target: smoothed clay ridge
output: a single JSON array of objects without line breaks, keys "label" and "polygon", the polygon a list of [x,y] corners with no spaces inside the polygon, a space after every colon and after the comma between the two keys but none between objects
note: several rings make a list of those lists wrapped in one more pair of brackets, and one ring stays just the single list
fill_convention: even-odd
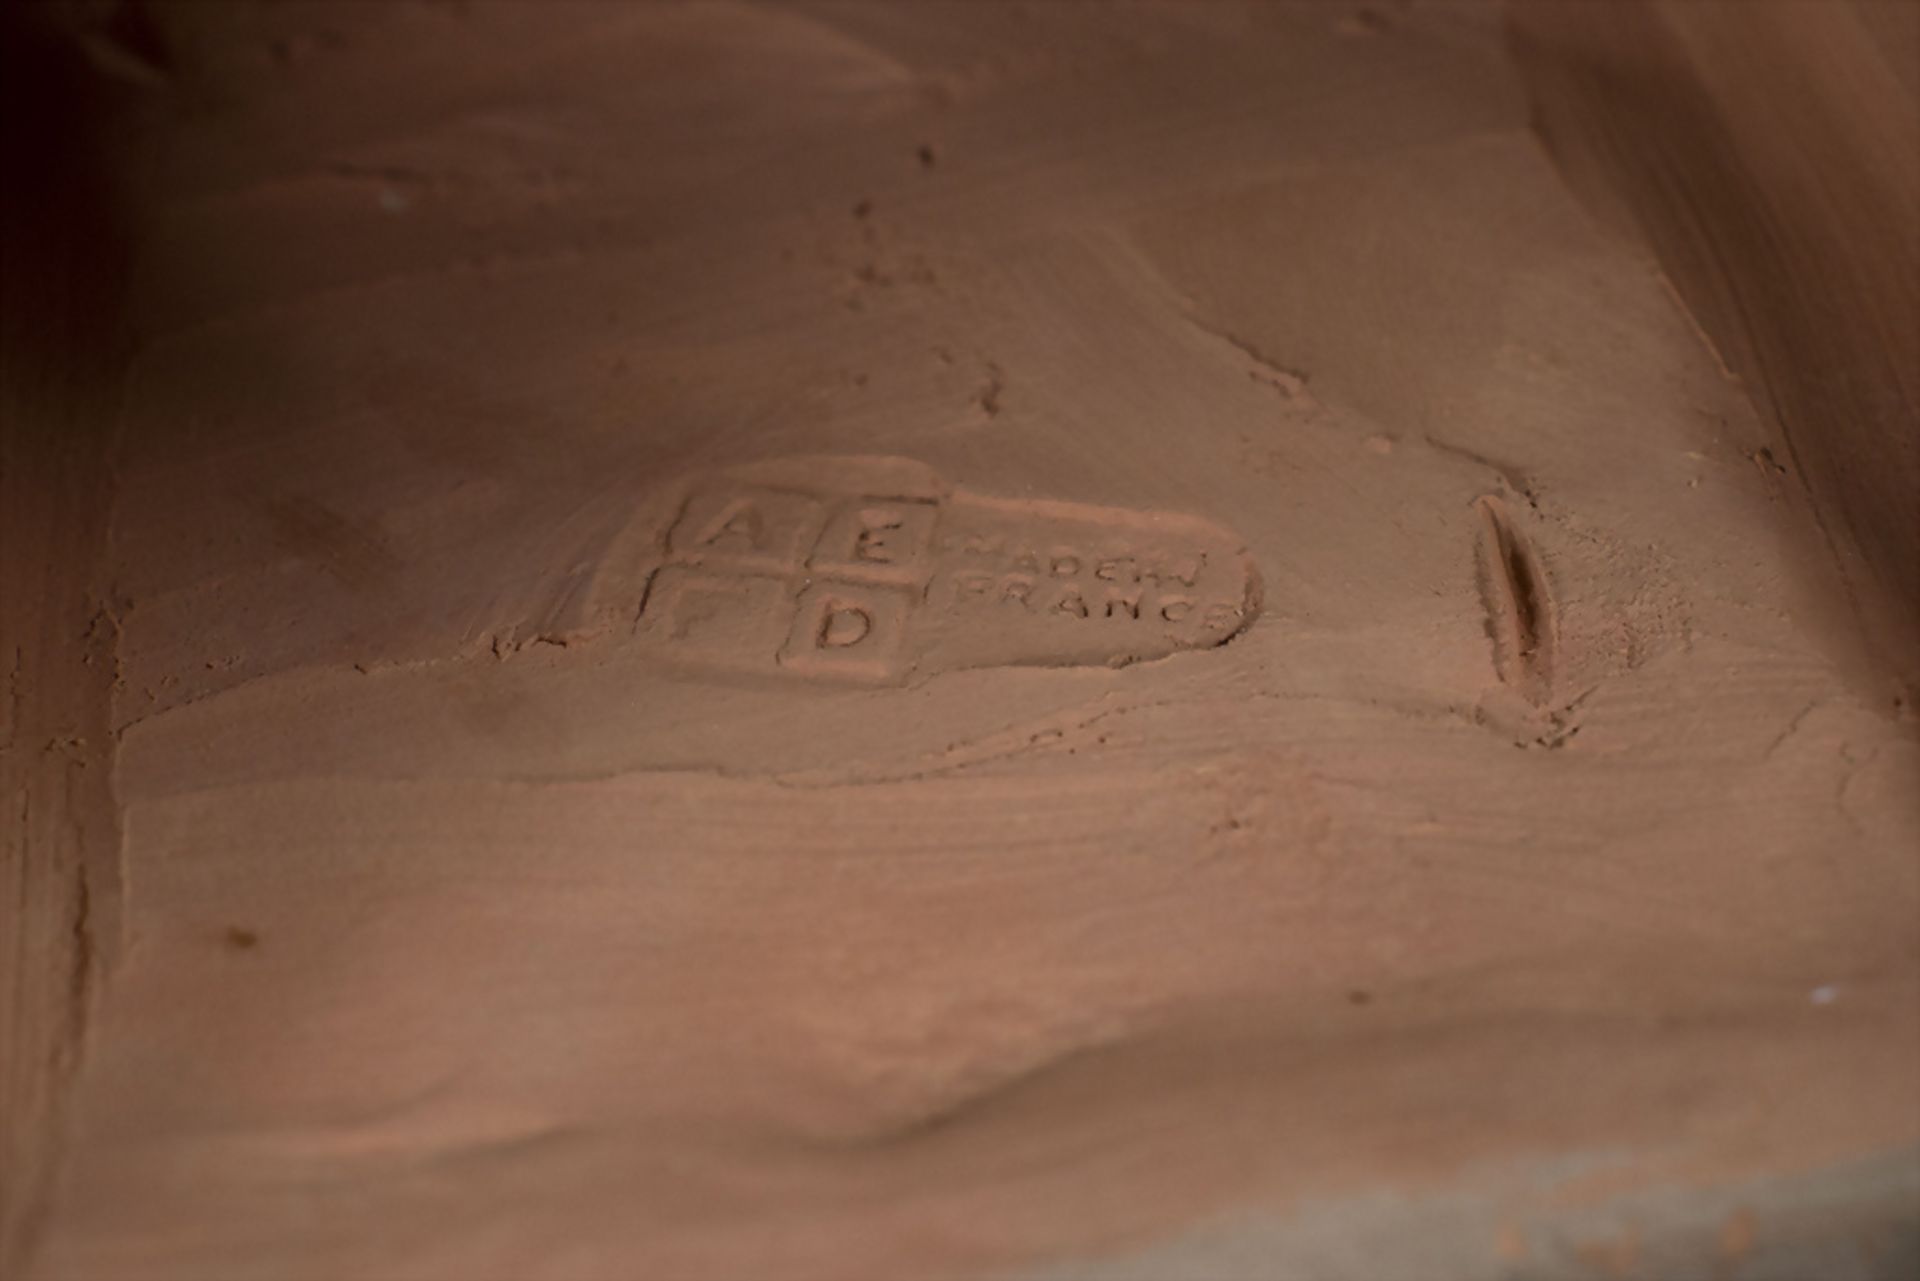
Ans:
[{"label": "smoothed clay ridge", "polygon": [[892,458],[810,458],[737,469],[693,481],[665,537],[665,560],[647,583],[636,634],[670,660],[701,668],[879,685],[899,684],[942,671],[985,666],[1116,666],[1221,645],[1245,628],[1260,609],[1259,577],[1241,541],[1213,522],[1191,516],[1046,500],[991,497],[948,488],[924,464]]}]

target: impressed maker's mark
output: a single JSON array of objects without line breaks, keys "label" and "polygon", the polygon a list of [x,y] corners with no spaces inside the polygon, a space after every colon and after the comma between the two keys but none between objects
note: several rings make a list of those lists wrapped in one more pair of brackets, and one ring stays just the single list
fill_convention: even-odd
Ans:
[{"label": "impressed maker's mark", "polygon": [[649,581],[638,625],[641,640],[676,660],[706,667],[892,685],[937,671],[997,665],[1115,665],[1221,644],[1246,627],[1260,606],[1257,574],[1239,541],[1212,522],[1188,516],[1043,500],[997,498],[942,487],[928,468],[898,459],[813,459],[715,476],[694,484],[666,536],[665,560]]}]

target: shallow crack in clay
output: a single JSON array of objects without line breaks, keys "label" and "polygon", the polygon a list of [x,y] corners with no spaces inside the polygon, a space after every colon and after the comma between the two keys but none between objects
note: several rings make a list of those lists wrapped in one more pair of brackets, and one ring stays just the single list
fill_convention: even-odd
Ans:
[{"label": "shallow crack in clay", "polygon": [[1475,502],[1484,523],[1477,548],[1479,585],[1487,616],[1487,632],[1493,646],[1495,668],[1501,680],[1539,708],[1551,700],[1555,671],[1557,640],[1557,616],[1546,571],[1500,497],[1487,494]]}]

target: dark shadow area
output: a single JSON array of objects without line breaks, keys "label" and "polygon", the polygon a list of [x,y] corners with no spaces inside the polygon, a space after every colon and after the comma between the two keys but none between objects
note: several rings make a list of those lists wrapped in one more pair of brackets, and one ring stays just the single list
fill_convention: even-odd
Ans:
[{"label": "dark shadow area", "polygon": [[1913,233],[1920,132],[1896,73],[1900,50],[1879,50],[1847,6],[1680,6],[1637,2],[1605,5],[1521,5],[1510,8],[1509,41],[1528,88],[1536,130],[1570,185],[1597,213],[1638,229],[1705,338],[1779,436],[1777,472],[1806,494],[1825,551],[1826,582],[1811,585],[1828,603],[1809,624],[1827,636],[1838,662],[1858,668],[1850,628],[1865,636],[1875,702],[1891,692],[1894,709],[1910,714],[1920,678],[1920,350],[1920,241]]},{"label": "dark shadow area", "polygon": [[112,436],[128,344],[123,311],[133,240],[122,174],[163,60],[144,10],[137,5],[11,4],[0,8],[0,167],[8,192],[0,206],[0,654],[8,666],[0,729],[0,1038],[0,1275],[19,1276],[56,1170],[67,1092],[79,1061],[90,1001],[117,928],[117,815],[111,788],[112,741],[109,719],[116,626],[103,591],[112,473]]}]

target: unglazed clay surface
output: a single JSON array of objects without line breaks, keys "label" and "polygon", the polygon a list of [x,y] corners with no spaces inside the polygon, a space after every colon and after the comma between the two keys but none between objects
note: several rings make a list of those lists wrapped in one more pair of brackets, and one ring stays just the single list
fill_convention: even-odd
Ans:
[{"label": "unglazed clay surface", "polygon": [[[1468,4],[453,5],[396,3],[166,9],[168,132],[147,191],[104,556],[122,897],[29,1275],[77,1278],[613,1278],[1719,1276],[1808,1245],[1875,1278],[1913,1257],[1920,1178],[1920,743],[1904,693],[1897,501],[1833,421],[1894,438],[1904,301],[1893,283],[1845,351],[1893,352],[1831,384],[1784,374],[1801,321],[1701,294],[1685,219],[1720,196],[1611,172],[1568,121],[1613,120],[1567,53],[1610,41]],[[1830,53],[1865,93],[1915,102],[1901,21],[1844,16]],[[1900,192],[1918,164],[1898,115],[1865,142]],[[1739,122],[1740,67],[1714,61],[1703,94]],[[1794,176],[1757,143],[1745,210]],[[1684,18],[1678,67],[1717,48]],[[1806,267],[1792,304],[1837,278]]]}]

